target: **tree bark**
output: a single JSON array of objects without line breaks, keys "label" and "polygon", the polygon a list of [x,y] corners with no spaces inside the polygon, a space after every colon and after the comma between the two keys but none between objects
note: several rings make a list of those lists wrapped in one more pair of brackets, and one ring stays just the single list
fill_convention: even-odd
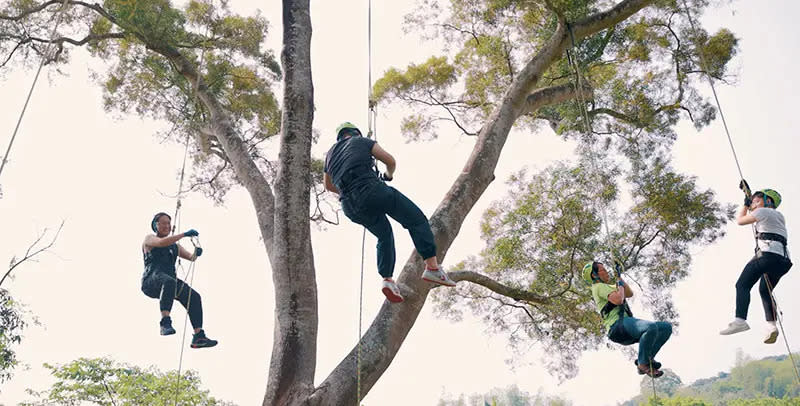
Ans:
[{"label": "tree bark", "polygon": [[310,58],[311,28],[309,0],[283,0],[283,46],[281,57],[284,73],[284,88],[282,126],[280,138],[279,163],[275,184],[275,220],[273,253],[271,263],[276,298],[274,340],[268,383],[263,405],[289,405],[303,403],[314,389],[313,381],[316,364],[318,318],[317,291],[310,235],[309,210],[310,206],[312,125],[313,119],[313,89]]}]

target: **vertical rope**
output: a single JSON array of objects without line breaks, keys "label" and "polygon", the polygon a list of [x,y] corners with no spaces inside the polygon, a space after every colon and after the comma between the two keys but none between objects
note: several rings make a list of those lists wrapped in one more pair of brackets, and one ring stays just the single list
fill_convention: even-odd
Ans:
[{"label": "vertical rope", "polygon": [[[736,164],[740,179],[744,179],[743,173],[738,158],[726,120],[715,88],[714,82],[707,68],[706,62],[701,51],[697,53],[697,54],[702,70],[708,81],[712,91],[724,128],[729,144],[732,153]],[[689,8],[686,1],[687,0],[683,0],[684,8],[688,18],[689,23],[695,38],[697,38],[697,30]]]},{"label": "vertical rope", "polygon": [[800,384],[800,373],[793,357],[788,340],[782,322],[782,311],[779,311],[777,302],[775,299],[772,288],[772,285],[766,273],[765,272],[762,276],[768,288],[772,302],[773,306],[773,313],[775,321],[777,321],[781,331],[781,334],[785,343],[790,360],[792,364],[794,373],[799,386]]},{"label": "vertical rope", "polygon": [[362,327],[363,305],[364,266],[365,250],[365,240],[366,230],[364,227],[362,234],[361,264],[359,298],[359,310],[358,333],[357,365],[357,396],[356,405],[360,405],[361,395],[361,365],[362,343]]},{"label": "vertical rope", "polygon": [[[178,398],[180,391],[181,373],[187,326],[191,302],[191,296],[194,272],[196,265],[196,257],[192,260],[187,272],[188,278],[188,284],[185,280],[181,290],[186,286],[189,290],[189,296],[187,302],[181,343],[180,348],[179,363],[176,380],[175,402],[175,406],[177,406]],[[181,199],[183,191],[182,186],[184,181],[186,164],[188,153],[190,138],[190,133],[186,132],[185,147],[177,194],[176,213],[176,218],[178,217],[181,206]],[[202,68],[205,55],[205,46],[203,43],[195,79],[192,89],[192,98],[196,101],[202,73]],[[199,238],[193,236],[190,240],[193,246],[195,251],[199,245]],[[208,36],[208,29],[204,35]],[[175,228],[172,229],[174,235]],[[176,291],[176,296],[180,292]]]},{"label": "vertical rope", "polygon": [[[566,50],[568,62],[573,68],[576,76],[576,90],[578,97],[579,106],[585,127],[585,133],[588,139],[591,137],[593,132],[591,122],[585,107],[585,101],[582,90],[583,86],[576,55],[572,55],[569,49]],[[604,204],[600,204],[603,225],[606,236],[606,239],[610,240],[611,236],[608,224],[608,218],[606,209]],[[595,155],[593,143],[589,143],[590,163],[593,169],[602,183],[602,179],[600,176],[595,160]],[[571,26],[568,23],[567,27],[570,35],[572,53],[575,54],[577,48]],[[615,259],[613,249],[611,253],[612,260]]]},{"label": "vertical rope", "polygon": [[654,399],[656,400],[656,404],[658,404],[658,397],[656,389],[655,380],[655,378],[652,373],[653,369],[653,362],[652,357],[649,361],[649,364],[651,373],[650,375],[652,384],[653,392]]},{"label": "vertical rope", "polygon": [[58,12],[56,22],[51,32],[50,37],[51,39],[39,64],[22,109],[8,145],[2,160],[0,163],[0,175],[2,173],[14,142],[30,101],[41,71],[45,63],[50,56],[54,44],[52,41],[55,36],[58,27],[62,21],[64,13],[67,8],[68,0],[63,0],[61,7]]},{"label": "vertical rope", "polygon": [[[359,298],[359,310],[357,348],[357,366],[356,371],[357,391],[356,406],[360,406],[361,394],[361,369],[362,347],[362,336],[363,302],[364,280],[365,244],[366,232],[366,228],[363,228],[362,233],[361,256]],[[374,103],[372,99],[372,76],[371,53],[371,33],[372,1],[368,0],[368,25],[367,29],[368,49],[368,90],[367,94],[368,98],[368,138],[372,138],[374,134],[373,130],[374,126]],[[372,159],[377,174],[377,163]]]}]

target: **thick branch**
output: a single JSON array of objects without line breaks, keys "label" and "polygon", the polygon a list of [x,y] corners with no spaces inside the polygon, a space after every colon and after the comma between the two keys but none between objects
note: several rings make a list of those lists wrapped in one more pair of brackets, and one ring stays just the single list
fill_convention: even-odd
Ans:
[{"label": "thick branch", "polygon": [[482,286],[496,293],[520,301],[524,301],[533,303],[546,304],[550,301],[550,298],[537,295],[529,291],[508,286],[496,281],[489,277],[479,273],[470,271],[455,271],[447,274],[456,282],[465,281],[471,282]]},{"label": "thick branch", "polygon": [[[523,110],[522,114],[530,114],[545,106],[552,105],[560,103],[577,98],[579,93],[576,91],[576,87],[574,83],[568,83],[560,85],[538,89],[526,97],[527,110]],[[593,88],[589,84],[584,82],[580,94],[590,99],[593,92]]]}]

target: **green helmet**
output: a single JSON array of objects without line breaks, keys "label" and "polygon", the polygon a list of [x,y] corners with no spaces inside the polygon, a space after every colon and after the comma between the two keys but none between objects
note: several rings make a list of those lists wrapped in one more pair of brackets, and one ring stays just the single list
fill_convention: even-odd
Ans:
[{"label": "green helmet", "polygon": [[[781,196],[776,190],[770,189],[764,189],[753,194],[756,195],[761,194],[763,199],[764,199],[764,203],[765,207],[770,207],[777,208],[780,204],[782,200]],[[770,198],[774,204],[773,206],[769,206],[767,203],[766,197]]]},{"label": "green helmet", "polygon": [[358,135],[362,135],[359,129],[353,124],[349,122],[344,122],[338,126],[336,130],[337,140],[337,141],[341,140],[341,138],[349,131],[345,131],[343,130],[348,130],[352,131],[357,132]]},{"label": "green helmet", "polygon": [[582,276],[584,281],[587,285],[592,285],[594,281],[597,277],[593,275],[593,270],[595,262],[589,262],[584,265],[582,272]]}]

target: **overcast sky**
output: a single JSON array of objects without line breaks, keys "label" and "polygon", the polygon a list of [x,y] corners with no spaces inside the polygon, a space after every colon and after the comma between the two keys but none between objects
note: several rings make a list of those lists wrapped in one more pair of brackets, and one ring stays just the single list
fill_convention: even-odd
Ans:
[{"label": "overcast sky", "polygon": [[[172,317],[180,334],[168,337],[158,336],[158,304],[138,290],[142,269],[140,246],[155,211],[174,212],[175,200],[163,195],[174,193],[183,150],[177,146],[160,144],[154,133],[167,124],[126,116],[113,116],[102,110],[101,91],[90,75],[103,66],[77,51],[62,77],[45,68],[0,182],[5,193],[0,201],[0,262],[22,253],[42,229],[67,221],[52,253],[17,269],[16,278],[5,285],[44,325],[28,329],[17,356],[31,367],[3,385],[1,398],[8,406],[25,399],[24,389],[44,389],[53,383],[41,363],[65,363],[77,358],[105,356],[141,366],[154,365],[163,370],[177,368],[184,311],[177,303]],[[220,207],[196,194],[184,199],[181,229],[197,228],[206,252],[197,264],[194,286],[203,296],[206,332],[221,343],[215,349],[187,350],[182,367],[197,370],[212,395],[243,405],[261,404],[272,343],[274,298],[271,272],[248,195],[237,187]],[[619,351],[605,349],[582,356],[578,378],[559,384],[546,370],[535,342],[525,355],[511,353],[504,336],[491,336],[480,320],[468,317],[457,323],[435,318],[429,305],[425,308],[392,364],[362,403],[369,406],[434,405],[442,395],[483,392],[516,383],[522,390],[564,396],[579,405],[608,405],[637,395],[640,380],[630,360]],[[798,212],[797,151],[796,72],[798,35],[793,18],[800,12],[797,1],[737,2],[714,9],[701,20],[706,28],[729,27],[740,39],[740,53],[732,63],[738,78],[735,85],[717,88],[747,178],[754,188],[773,187],[781,192],[790,235]],[[751,229],[730,224],[727,236],[714,245],[695,249],[690,275],[674,292],[681,319],[680,333],[666,344],[658,359],[688,382],[731,369],[738,348],[755,357],[787,353],[782,340],[771,346],[761,343],[764,320],[756,289],[750,309],[752,331],[725,338],[717,334],[733,317],[735,279],[753,252]],[[366,126],[367,68],[367,1],[312,1],[313,42],[312,51],[316,111],[314,125],[323,135],[313,154],[320,156],[333,140],[333,129],[343,120]],[[318,383],[357,342],[361,228],[347,222],[313,232],[320,310]],[[475,141],[448,127],[436,142],[407,144],[397,130],[404,111],[398,105],[379,106],[378,141],[399,160],[394,184],[430,215],[460,171]],[[454,263],[483,249],[477,222],[487,205],[504,195],[504,179],[521,168],[542,169],[555,160],[571,158],[574,148],[545,129],[536,134],[514,132],[508,140],[493,183],[467,218],[444,264]],[[724,202],[741,203],[737,173],[720,121],[699,132],[682,122],[673,155],[677,169],[697,176],[700,186],[713,188]],[[373,79],[390,66],[402,67],[437,53],[438,48],[402,31],[402,17],[416,6],[412,0],[373,4]],[[0,145],[5,149],[34,72],[6,72],[0,83]],[[790,272],[776,289],[788,337],[796,342],[800,334],[797,269]],[[368,326],[383,301],[376,270],[372,236],[367,241],[363,325]],[[272,24],[269,47],[280,51],[280,2],[236,2],[236,11],[249,15],[259,8]],[[411,251],[410,237],[395,223],[400,265]],[[516,357],[514,369],[505,362]],[[648,315],[634,302],[638,314]]]}]

